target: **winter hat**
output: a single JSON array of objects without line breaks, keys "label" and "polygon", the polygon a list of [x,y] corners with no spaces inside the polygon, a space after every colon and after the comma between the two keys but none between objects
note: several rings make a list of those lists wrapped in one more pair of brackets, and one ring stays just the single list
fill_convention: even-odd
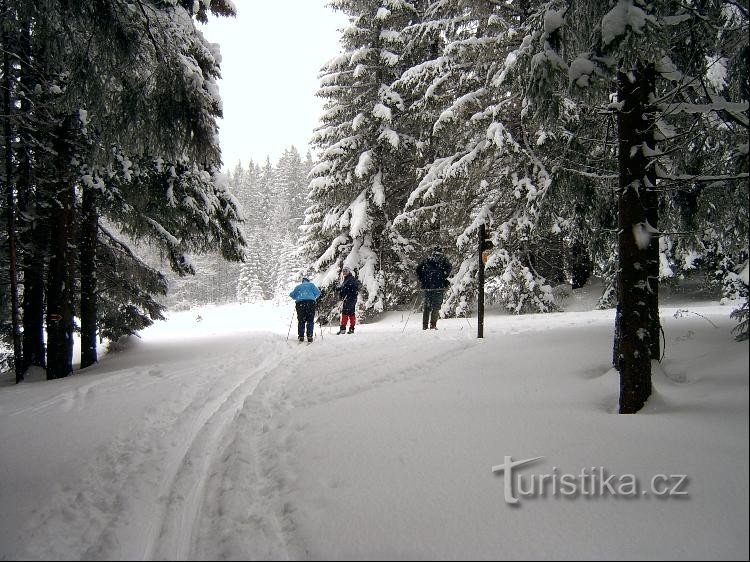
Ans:
[{"label": "winter hat", "polygon": [[348,266],[344,266],[342,269],[342,273],[346,273],[347,272],[351,273],[352,271],[352,269]]}]

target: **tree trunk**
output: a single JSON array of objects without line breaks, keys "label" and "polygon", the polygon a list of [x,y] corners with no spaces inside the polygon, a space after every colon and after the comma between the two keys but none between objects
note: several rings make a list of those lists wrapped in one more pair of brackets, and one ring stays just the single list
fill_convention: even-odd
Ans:
[{"label": "tree trunk", "polygon": [[[18,176],[17,187],[19,208],[25,224],[19,230],[20,245],[22,249],[23,273],[23,299],[22,304],[23,338],[23,369],[25,373],[31,366],[45,367],[44,316],[44,275],[45,253],[48,243],[47,237],[48,227],[44,218],[40,216],[39,193],[32,185],[32,169],[31,154],[32,136],[26,121],[33,109],[28,94],[21,99],[20,107],[23,118],[19,121],[19,141],[17,153],[18,165]],[[28,21],[22,24],[20,47],[20,83],[22,91],[26,93],[30,92],[34,86],[33,65],[31,52],[30,25]]]},{"label": "tree trunk", "polygon": [[50,221],[51,239],[47,291],[48,304],[47,309],[47,379],[54,379],[68,376],[72,371],[73,333],[72,274],[74,267],[72,247],[73,243],[74,185],[70,179],[71,141],[72,132],[71,117],[67,117],[58,128],[54,144],[56,181]]},{"label": "tree trunk", "polygon": [[[12,47],[9,42],[8,26],[3,26],[2,38],[3,56],[3,79],[2,90],[4,122],[4,128],[3,142],[4,146],[5,182],[7,205],[7,222],[11,308],[11,323],[14,357],[15,383],[23,382],[24,372],[22,352],[18,280],[16,219],[17,208],[16,203],[16,195],[14,183],[13,154],[12,113],[14,106],[12,95],[14,88],[10,62]],[[5,14],[8,8],[5,2],[1,2],[0,9]]]},{"label": "tree trunk", "polygon": [[[661,357],[661,329],[659,311],[659,300],[658,296],[659,286],[660,254],[660,240],[658,236],[652,236],[647,252],[647,262],[646,269],[648,274],[649,290],[647,303],[649,310],[649,333],[650,359],[659,361]],[[655,166],[650,166],[646,173],[651,188],[646,188],[642,195],[646,208],[646,214],[648,222],[654,229],[658,229],[658,194],[653,188],[656,184]],[[650,133],[645,141],[653,149],[655,144]]]},{"label": "tree trunk", "polygon": [[80,229],[80,239],[81,299],[80,303],[81,329],[81,368],[87,367],[97,362],[97,281],[96,256],[98,225],[97,200],[96,191],[92,189],[84,189],[82,204],[82,219]]},{"label": "tree trunk", "polygon": [[41,235],[39,226],[35,226],[32,232],[33,246],[28,253],[28,262],[24,270],[23,315],[23,353],[25,370],[32,366],[46,367],[46,352],[44,338],[44,261],[43,252],[39,252],[47,245],[38,245],[37,242]]},{"label": "tree trunk", "polygon": [[650,95],[654,92],[655,76],[653,65],[644,66],[639,64],[632,72],[618,72],[618,101],[623,104],[618,119],[619,152],[618,227],[618,249],[619,263],[617,285],[619,312],[616,330],[619,340],[615,342],[616,365],[620,373],[620,413],[635,413],[641,409],[652,392],[651,379],[652,299],[653,291],[650,281],[651,268],[650,264],[652,240],[645,240],[649,215],[650,191],[654,187],[646,180],[648,160],[642,149],[645,143],[653,146],[651,126],[647,113]]}]

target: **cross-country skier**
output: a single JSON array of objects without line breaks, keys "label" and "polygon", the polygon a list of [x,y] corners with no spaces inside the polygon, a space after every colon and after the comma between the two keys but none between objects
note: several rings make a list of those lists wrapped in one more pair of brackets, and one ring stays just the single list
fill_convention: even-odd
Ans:
[{"label": "cross-country skier", "polygon": [[313,342],[314,320],[316,309],[316,302],[321,293],[317,286],[311,282],[306,275],[299,284],[295,287],[289,295],[295,301],[295,305],[298,321],[298,338],[299,342],[303,342],[305,337],[305,327],[307,332],[307,342]]},{"label": "cross-country skier", "polygon": [[[340,330],[337,335],[346,333],[350,334],[354,333],[356,318],[356,304],[360,287],[360,283],[354,275],[350,267],[344,266],[342,270],[344,277],[341,285],[338,289],[339,296],[343,299]],[[347,322],[349,326],[348,332],[346,332]]]},{"label": "cross-country skier", "polygon": [[428,321],[430,329],[437,329],[437,324],[445,290],[449,284],[447,279],[452,269],[452,265],[444,254],[440,246],[434,246],[431,254],[420,262],[416,268],[416,273],[421,285],[424,294],[423,309],[423,330],[428,330]]}]

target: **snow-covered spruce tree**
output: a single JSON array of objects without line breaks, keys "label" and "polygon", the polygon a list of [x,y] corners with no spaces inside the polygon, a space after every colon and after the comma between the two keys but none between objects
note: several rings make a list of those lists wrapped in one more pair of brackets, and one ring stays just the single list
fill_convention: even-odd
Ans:
[{"label": "snow-covered spruce tree", "polygon": [[[15,241],[16,267],[13,276],[9,261],[3,262],[3,272],[7,277],[8,289],[16,278],[22,291],[21,299],[23,333],[22,354],[16,344],[13,361],[18,381],[22,378],[29,365],[45,365],[43,291],[49,223],[46,211],[51,209],[50,201],[38,188],[35,170],[53,170],[53,156],[50,149],[55,132],[62,120],[54,108],[65,88],[66,76],[53,71],[48,63],[48,54],[37,44],[50,33],[49,26],[37,25],[32,42],[30,13],[36,11],[36,6],[29,3],[6,0],[1,11],[3,66],[0,76],[4,82],[3,100],[7,107],[0,122],[2,133],[0,141],[4,173],[4,197],[0,202],[5,217],[15,222],[15,228],[4,229],[4,234],[15,233],[7,237],[6,250],[10,241]],[[8,303],[18,324],[18,310],[9,294]],[[18,331],[9,324],[9,328],[2,336],[11,338]],[[45,182],[49,189],[57,178],[50,173]]]},{"label": "snow-covered spruce tree", "polygon": [[291,147],[282,154],[276,167],[272,207],[273,227],[278,265],[274,282],[275,298],[283,301],[287,299],[292,284],[299,281],[299,274],[304,268],[304,260],[298,247],[299,227],[302,223],[304,211],[307,205],[307,189],[308,185],[307,174],[310,168],[303,162],[296,148]]},{"label": "snow-covered spruce tree", "polygon": [[[673,188],[673,182],[686,179],[681,166],[668,156],[672,150],[703,150],[699,144],[682,144],[702,128],[701,134],[711,134],[705,125],[721,114],[747,128],[747,102],[730,100],[704,80],[712,60],[696,40],[702,35],[709,37],[720,28],[725,8],[722,2],[707,2],[698,7],[663,1],[621,0],[606,6],[582,1],[558,5],[551,1],[544,11],[544,25],[523,42],[531,47],[516,58],[530,60],[532,83],[559,85],[564,74],[573,90],[583,90],[590,96],[600,92],[603,100],[616,90],[616,101],[610,105],[618,120],[618,267],[617,290],[619,310],[615,344],[615,362],[621,375],[620,412],[627,413],[637,412],[651,393],[650,359],[659,357],[658,285],[659,269],[659,190]],[[548,121],[556,119],[548,112],[550,92],[528,88],[528,96],[537,107],[537,114]],[[580,49],[582,37],[589,42],[587,49]],[[694,169],[691,178],[701,177]],[[735,180],[736,176],[715,179]],[[686,48],[686,37],[692,40]],[[688,158],[695,165],[699,160]],[[682,119],[692,115],[700,118]]]},{"label": "snow-covered spruce tree", "polygon": [[391,221],[402,205],[414,175],[411,139],[399,127],[403,101],[391,85],[401,74],[400,54],[404,44],[400,31],[416,17],[413,5],[402,0],[338,0],[330,4],[349,16],[350,24],[343,32],[341,40],[342,52],[323,68],[319,95],[326,100],[320,126],[315,133],[312,144],[319,150],[319,161],[311,172],[310,200],[302,230],[305,257],[318,273],[317,282],[324,289],[323,308],[330,308],[337,299],[327,297],[325,289],[336,282],[344,264],[358,270],[364,290],[360,304],[367,310],[382,311],[390,300],[400,298],[395,294],[386,294],[388,279],[398,261],[389,231]]},{"label": "snow-covered spruce tree", "polygon": [[430,3],[423,23],[411,32],[417,37],[438,31],[432,58],[406,71],[398,83],[401,87],[421,92],[412,107],[434,117],[430,123],[428,149],[431,159],[425,166],[421,182],[410,195],[404,210],[394,222],[405,238],[420,237],[455,245],[459,263],[443,308],[445,312],[467,313],[472,303],[477,267],[477,232],[481,224],[493,227],[493,241],[498,249],[488,261],[488,292],[514,311],[553,309],[551,288],[537,271],[532,253],[539,234],[543,205],[551,180],[549,171],[529,149],[521,123],[521,98],[511,85],[498,79],[503,63],[519,44],[518,31],[527,16],[528,3],[457,2],[447,1]]},{"label": "snow-covered spruce tree", "polygon": [[163,319],[164,306],[157,301],[155,296],[166,295],[168,288],[165,276],[160,272],[147,264],[125,243],[100,221],[96,256],[98,267],[96,320],[100,337],[116,342],[121,336],[132,334],[150,325],[156,320]]},{"label": "snow-covered spruce tree", "polygon": [[230,192],[227,178],[215,170],[209,171],[204,169],[187,159],[171,163],[160,160],[147,160],[137,166],[125,159],[121,164],[128,169],[130,179],[120,186],[118,196],[122,197],[122,201],[115,204],[118,213],[108,213],[107,218],[118,226],[119,230],[135,240],[146,240],[160,248],[168,259],[171,269],[180,275],[193,274],[192,262],[187,253],[210,254],[216,251],[224,260],[238,261],[243,255],[244,238],[240,230],[241,217],[238,203]]},{"label": "snow-covered spruce tree", "polygon": [[260,223],[262,217],[257,205],[256,197],[261,168],[251,159],[246,170],[239,162],[229,177],[230,189],[236,198],[242,211],[244,220],[242,227],[243,234],[248,242],[248,247],[245,251],[245,258],[239,267],[236,290],[236,301],[243,303],[263,300],[264,296],[259,277],[262,272],[262,262],[255,242],[262,233]]},{"label": "snow-covered spruce tree", "polygon": [[[169,257],[172,269],[180,274],[192,273],[185,252],[206,253],[216,251],[226,260],[241,260],[243,240],[237,225],[240,219],[236,203],[228,192],[225,179],[219,174],[220,159],[215,118],[221,116],[221,106],[215,81],[219,75],[218,56],[197,30],[190,16],[193,10],[198,8],[197,17],[205,19],[206,7],[217,13],[228,13],[225,2],[205,2],[197,6],[193,4],[154,12],[147,25],[159,24],[157,30],[148,29],[152,38],[157,36],[166,51],[150,53],[156,64],[170,67],[173,95],[165,98],[162,92],[154,90],[151,101],[164,112],[155,114],[164,130],[162,137],[168,138],[177,130],[178,142],[171,138],[157,159],[149,161],[146,155],[133,181],[124,184],[123,197],[125,205],[111,220],[119,221],[123,231],[135,237],[146,236],[164,249]],[[82,314],[82,334],[89,350],[95,337],[96,326],[84,326]],[[155,136],[152,150],[159,150],[161,139]],[[123,156],[118,163],[127,167],[127,157]],[[83,366],[96,357],[92,352]],[[148,189],[147,198],[137,192]],[[157,65],[156,77],[164,72]],[[82,270],[85,279],[88,270]],[[162,162],[162,155],[169,159]]]},{"label": "snow-covered spruce tree", "polygon": [[[45,50],[41,48],[39,39],[50,31],[43,26],[35,26],[35,41],[32,41],[30,11],[33,7],[22,2],[16,3],[15,22],[2,24],[5,31],[16,30],[16,51],[13,56],[17,77],[12,95],[17,110],[11,114],[16,140],[10,146],[12,174],[11,179],[15,182],[16,200],[18,207],[18,259],[21,272],[23,341],[22,357],[16,356],[15,364],[22,376],[31,365],[46,366],[44,307],[44,290],[50,222],[48,218],[53,202],[49,199],[55,175],[37,172],[53,169],[53,156],[49,148],[60,118],[55,108],[66,84],[65,76],[50,71]],[[4,13],[6,18],[12,14],[10,10]]]},{"label": "snow-covered spruce tree", "polygon": [[272,295],[274,299],[283,302],[287,297],[289,291],[288,286],[295,279],[300,267],[296,262],[295,255],[295,242],[290,231],[292,215],[290,206],[294,185],[293,161],[299,162],[299,155],[295,152],[295,157],[285,150],[274,170],[273,179],[269,187],[269,198],[270,206],[268,231],[269,237],[268,254],[271,262],[275,264],[274,270],[269,281],[273,291]]},{"label": "snow-covered spruce tree", "polygon": [[[114,145],[132,158],[163,156],[177,163],[188,159],[210,176],[219,164],[215,119],[221,113],[215,82],[219,70],[214,54],[193,25],[191,13],[231,13],[231,6],[223,1],[176,3],[141,2],[138,10],[116,1],[94,5],[86,2],[64,3],[51,0],[31,4],[22,2],[24,20],[33,28],[30,53],[39,53],[33,67],[45,71],[38,84],[50,84],[49,77],[64,76],[64,83],[51,91],[59,95],[50,111],[55,129],[45,135],[36,129],[35,145],[56,155],[52,166],[34,169],[37,177],[43,169],[56,170],[54,183],[38,176],[35,189],[44,188],[54,203],[49,209],[50,239],[60,247],[52,252],[47,283],[48,378],[64,376],[70,373],[75,279],[70,277],[76,263],[76,214],[89,189],[104,191],[102,199],[107,200],[106,183],[78,181],[85,175],[105,179],[107,165],[112,162],[110,146]],[[85,289],[88,296],[95,290],[96,275],[88,266],[97,262],[90,243],[80,250],[86,254]],[[209,236],[227,255],[234,253],[229,242],[216,242],[216,230],[209,226]],[[222,236],[234,236],[231,213],[222,225]],[[96,196],[93,207],[87,202],[87,219],[96,218]],[[81,222],[89,234],[98,220],[86,220]],[[38,117],[40,108],[32,107],[30,113]],[[75,138],[85,138],[89,142],[78,145]],[[87,342],[94,330],[86,327]],[[87,234],[82,240],[98,240]],[[156,226],[153,230],[166,238]]]},{"label": "snow-covered spruce tree", "polygon": [[14,123],[14,114],[17,108],[15,102],[19,70],[13,59],[21,53],[21,35],[10,32],[17,22],[14,6],[4,1],[0,4],[0,13],[3,19],[0,31],[0,46],[2,50],[2,61],[0,71],[0,96],[2,111],[2,122],[0,126],[2,133],[2,157],[4,205],[0,205],[4,213],[5,222],[3,251],[0,255],[7,264],[7,288],[0,293],[0,300],[7,302],[10,314],[6,318],[4,312],[0,318],[0,323],[7,324],[12,344],[16,382],[23,380],[23,371],[21,361],[22,348],[19,291],[19,274],[17,221],[18,213],[16,182],[13,167],[13,139],[17,134],[18,123]]},{"label": "snow-covered spruce tree", "polygon": [[268,156],[265,162],[260,168],[258,178],[251,205],[252,209],[248,218],[253,235],[250,239],[250,249],[254,252],[259,267],[256,271],[263,290],[264,299],[273,299],[275,292],[275,285],[279,264],[280,252],[278,234],[285,226],[277,223],[272,211],[275,202],[276,182],[276,171]]},{"label": "snow-covered spruce tree", "polygon": [[395,213],[386,232],[389,255],[388,272],[383,279],[387,306],[413,304],[412,298],[418,290],[415,267],[430,246],[443,242],[438,222],[430,228],[416,230],[408,228],[406,223],[399,220],[409,196],[418,182],[420,170],[434,158],[436,137],[433,133],[432,126],[439,114],[439,107],[436,96],[425,96],[425,90],[430,87],[430,81],[441,68],[439,56],[443,41],[443,33],[439,26],[429,20],[430,0],[416,0],[411,2],[413,15],[400,34],[399,68],[402,74],[391,86],[401,99],[401,109],[398,113],[398,130],[400,135],[403,188],[389,193],[389,206]]},{"label": "snow-covered spruce tree", "polygon": [[[708,181],[724,191],[735,191],[738,172],[744,171],[742,183],[747,194],[747,146],[748,112],[747,98],[731,100],[731,91],[721,93],[709,80],[717,53],[715,49],[723,40],[721,31],[726,5],[722,2],[706,2],[697,9],[684,7],[672,2],[656,2],[643,5],[644,35],[654,43],[652,60],[635,59],[635,81],[626,68],[618,70],[618,101],[624,104],[620,113],[620,123],[627,125],[629,102],[637,97],[641,99],[641,120],[630,125],[637,135],[646,135],[643,143],[620,132],[621,187],[628,190],[620,198],[620,245],[621,283],[625,286],[627,273],[622,244],[632,246],[633,241],[640,252],[635,253],[631,263],[634,268],[633,287],[626,294],[625,287],[618,289],[623,323],[627,322],[625,309],[632,298],[632,328],[620,327],[622,338],[616,349],[623,364],[628,353],[633,353],[635,365],[639,363],[643,336],[641,301],[647,299],[651,321],[647,328],[651,359],[659,359],[658,306],[659,245],[657,220],[659,213],[656,190],[678,190],[682,185],[705,181],[708,174],[714,176]],[[622,384],[620,410],[624,413],[637,411],[648,396],[644,391],[647,386],[644,364],[629,374],[622,371],[628,367],[624,364],[621,369]],[[621,30],[622,15],[615,9],[604,16],[603,21],[615,24],[614,30],[605,26],[602,42],[617,41],[619,32],[628,40],[626,30]],[[717,130],[726,128],[737,139],[722,158],[710,146]],[[639,214],[623,222],[623,203],[626,196],[635,198],[628,208],[633,211],[647,202],[645,222]],[[644,248],[648,253],[647,272],[650,291],[644,294],[638,268]],[[728,34],[743,38],[747,48],[747,11],[742,25]],[[734,226],[747,237],[747,211]],[[639,178],[646,189],[638,193],[628,186]],[[630,166],[630,181],[625,182],[622,177],[623,161]],[[736,167],[738,149],[745,154],[744,163]],[[696,154],[683,159],[673,159],[672,154]],[[647,83],[651,88],[647,95],[633,88],[643,88]],[[740,199],[740,207],[747,209],[747,196]],[[640,20],[636,18],[631,33],[637,32]],[[708,229],[716,224],[711,221],[700,226]],[[632,224],[632,234],[623,234]],[[641,175],[633,174],[634,163]],[[645,130],[644,121],[651,126],[651,131]],[[707,160],[700,152],[712,155]],[[683,39],[690,37],[689,46]],[[720,236],[721,243],[728,238]]]},{"label": "snow-covered spruce tree", "polygon": [[[479,24],[494,8],[487,2],[428,2],[422,20],[404,30],[410,46],[427,47],[425,60],[418,60],[402,74],[396,85],[403,98],[409,101],[405,114],[417,124],[421,134],[418,154],[422,157],[419,162],[422,180],[410,193],[403,210],[394,220],[394,229],[403,241],[402,248],[407,260],[415,264],[430,246],[436,244],[444,245],[451,258],[455,258],[455,242],[472,212],[473,193],[478,179],[469,177],[467,163],[473,156],[476,138],[481,137],[480,128],[469,118],[479,106],[485,71],[482,54],[486,43],[479,35]],[[464,261],[455,273],[464,279],[471,278],[471,269]],[[449,295],[445,307],[462,298],[454,283],[454,290]],[[468,306],[468,301],[463,298],[462,305]]]},{"label": "snow-covered spruce tree", "polygon": [[290,283],[296,280],[304,265],[298,249],[299,229],[307,203],[308,172],[312,167],[310,154],[303,162],[296,147],[289,147],[282,155],[277,165],[273,166],[268,157],[262,169],[251,160],[247,170],[238,165],[229,177],[230,189],[237,199],[245,218],[243,231],[248,243],[245,262],[237,269],[235,292],[238,302],[252,302],[266,298],[287,299]]},{"label": "snow-covered spruce tree", "polygon": [[[680,278],[700,270],[706,274],[710,285],[720,287],[724,300],[734,300],[744,289],[737,273],[748,258],[748,231],[750,220],[748,193],[748,125],[746,104],[750,96],[748,73],[750,50],[748,46],[748,11],[740,5],[729,3],[705,4],[689,27],[681,32],[690,39],[678,44],[669,56],[678,72],[673,83],[690,85],[677,104],[673,103],[665,123],[664,148],[658,161],[663,171],[660,183],[665,195],[662,205],[661,278]],[[712,112],[704,104],[712,101]]]},{"label": "snow-covered spruce tree", "polygon": [[263,300],[263,295],[259,280],[255,272],[257,268],[257,264],[253,264],[252,257],[241,265],[237,286],[237,301],[241,303],[253,303]]}]

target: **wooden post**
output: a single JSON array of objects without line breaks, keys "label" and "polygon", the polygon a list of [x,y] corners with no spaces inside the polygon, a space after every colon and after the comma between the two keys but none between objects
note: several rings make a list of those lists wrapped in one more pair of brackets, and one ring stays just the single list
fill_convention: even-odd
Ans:
[{"label": "wooden post", "polygon": [[478,334],[477,338],[483,338],[484,310],[484,267],[483,254],[486,235],[486,229],[484,224],[479,226],[478,235]]}]

